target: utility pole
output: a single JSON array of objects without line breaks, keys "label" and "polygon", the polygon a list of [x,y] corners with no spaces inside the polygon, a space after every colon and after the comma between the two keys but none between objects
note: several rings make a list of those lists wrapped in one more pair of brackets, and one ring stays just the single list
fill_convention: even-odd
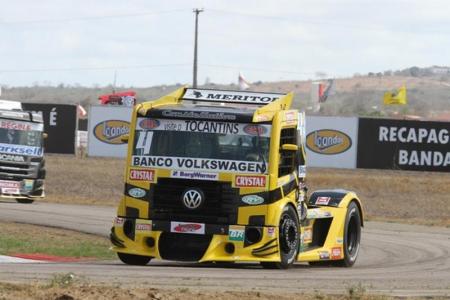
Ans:
[{"label": "utility pole", "polygon": [[194,50],[194,54],[193,73],[193,88],[196,88],[197,86],[197,51],[198,31],[198,17],[199,13],[204,11],[203,9],[199,9],[197,8],[192,11],[195,13],[195,35]]}]

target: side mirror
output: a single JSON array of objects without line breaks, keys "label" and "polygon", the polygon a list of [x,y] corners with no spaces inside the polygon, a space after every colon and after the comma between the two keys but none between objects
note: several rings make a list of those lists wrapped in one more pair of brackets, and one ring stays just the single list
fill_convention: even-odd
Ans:
[{"label": "side mirror", "polygon": [[42,136],[43,136],[44,139],[48,138],[48,134],[44,132]]},{"label": "side mirror", "polygon": [[124,134],[126,135],[122,135],[120,139],[123,143],[128,143],[129,138],[129,134]]},{"label": "side mirror", "polygon": [[297,145],[293,144],[283,144],[281,147],[282,150],[285,151],[298,151],[299,149],[299,147]]}]

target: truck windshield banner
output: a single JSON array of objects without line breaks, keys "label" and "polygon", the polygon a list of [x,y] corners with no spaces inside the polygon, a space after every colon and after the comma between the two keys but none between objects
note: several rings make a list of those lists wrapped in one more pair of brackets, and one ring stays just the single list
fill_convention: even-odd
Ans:
[{"label": "truck windshield banner", "polygon": [[184,170],[201,171],[231,172],[240,173],[265,173],[267,169],[266,164],[257,162],[223,160],[217,159],[195,158],[175,157],[153,156],[136,156],[132,156],[132,166],[139,167],[164,168]]},{"label": "truck windshield banner", "polygon": [[6,144],[0,143],[0,153],[15,154],[21,155],[36,156],[42,156],[43,154],[43,149],[40,147],[25,146],[21,145],[16,145]]},{"label": "truck windshield banner", "polygon": [[246,135],[266,137],[270,137],[270,131],[271,127],[270,125],[250,124],[223,122],[208,121],[186,120],[158,119],[142,118],[138,118],[136,128],[136,130],[161,130],[174,131],[197,132],[206,133],[229,134]]},{"label": "truck windshield banner", "polygon": [[241,91],[228,91],[218,90],[196,89],[187,89],[182,99],[188,100],[220,102],[240,103],[247,104],[260,104],[264,105],[268,103],[272,102],[285,95],[282,94],[270,93],[245,92]]},{"label": "truck windshield banner", "polygon": [[0,128],[5,129],[17,130],[28,131],[43,131],[43,127],[44,128],[42,123],[37,123],[25,122],[9,120],[0,120]]}]

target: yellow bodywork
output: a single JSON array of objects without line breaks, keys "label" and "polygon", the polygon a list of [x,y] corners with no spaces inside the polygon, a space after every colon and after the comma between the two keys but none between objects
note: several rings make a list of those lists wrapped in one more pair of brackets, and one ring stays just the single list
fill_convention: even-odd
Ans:
[{"label": "yellow bodywork", "polygon": [[[254,123],[271,121],[272,131],[270,143],[268,175],[265,175],[267,184],[266,188],[240,188],[240,195],[244,195],[266,191],[273,192],[279,190],[280,198],[271,204],[245,206],[238,208],[237,224],[228,224],[234,230],[244,230],[245,226],[249,226],[249,217],[256,215],[265,215],[265,221],[262,227],[262,237],[260,241],[246,247],[243,241],[231,240],[229,234],[214,234],[205,253],[199,262],[212,261],[256,261],[279,262],[281,258],[278,240],[278,228],[280,217],[285,206],[290,205],[297,210],[296,188],[285,195],[282,186],[291,180],[291,174],[278,178],[278,167],[280,158],[279,145],[281,128],[296,128],[298,124],[298,111],[289,109],[294,95],[290,93],[273,102],[255,110],[253,117]],[[152,230],[152,222],[149,218],[149,202],[131,197],[125,193],[118,207],[117,214],[113,229],[114,235],[121,241],[122,245],[111,248],[116,252],[161,258],[158,247],[160,237],[163,231]],[[308,245],[312,239],[312,228],[318,219],[312,216],[302,223],[301,230],[302,244],[296,261],[306,262],[320,260],[320,252],[331,252],[333,248],[340,248],[342,253],[345,217],[349,203],[354,200],[361,209],[360,199],[352,192],[348,192],[337,207],[330,207],[324,206],[314,209],[317,215],[325,214],[332,220],[326,240],[320,248],[308,249]],[[183,87],[170,94],[155,101],[136,105],[133,111],[130,129],[128,152],[124,181],[125,183],[149,191],[151,183],[157,183],[159,179],[170,177],[171,169],[155,168],[153,182],[132,180],[128,176],[130,170],[135,128],[137,117],[146,115],[150,109],[167,105],[175,105],[181,103],[186,88]],[[134,239],[127,237],[123,230],[127,207],[134,209],[138,212],[135,220]],[[235,177],[241,174],[227,173],[219,173],[217,180],[234,183]],[[224,247],[231,242],[234,246],[234,253],[228,253]],[[146,243],[149,237],[154,238],[153,246]],[[300,180],[295,175],[295,180],[298,185]],[[300,149],[304,154],[304,146]]]}]

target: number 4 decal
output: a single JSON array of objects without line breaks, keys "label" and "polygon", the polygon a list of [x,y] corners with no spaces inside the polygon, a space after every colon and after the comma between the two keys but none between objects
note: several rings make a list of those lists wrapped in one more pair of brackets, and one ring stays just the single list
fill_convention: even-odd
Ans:
[{"label": "number 4 decal", "polygon": [[152,141],[153,133],[152,131],[140,131],[136,146],[137,151],[138,149],[143,150],[141,155],[146,155],[150,153],[150,149]]}]

